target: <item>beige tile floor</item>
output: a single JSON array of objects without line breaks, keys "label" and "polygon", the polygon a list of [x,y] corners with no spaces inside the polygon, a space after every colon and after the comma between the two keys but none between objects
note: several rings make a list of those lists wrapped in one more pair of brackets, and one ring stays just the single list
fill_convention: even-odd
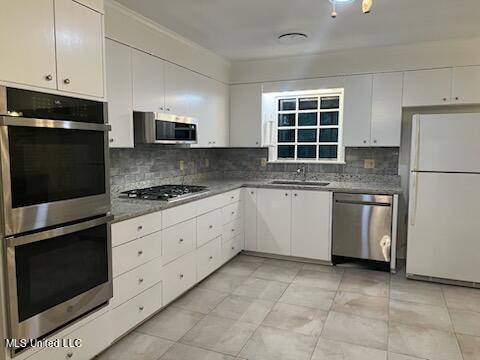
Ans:
[{"label": "beige tile floor", "polygon": [[126,336],[97,358],[103,360],[229,360],[238,359],[261,360],[480,360],[480,290],[406,280],[402,271],[394,275],[373,271],[333,267],[239,255],[161,312]]}]

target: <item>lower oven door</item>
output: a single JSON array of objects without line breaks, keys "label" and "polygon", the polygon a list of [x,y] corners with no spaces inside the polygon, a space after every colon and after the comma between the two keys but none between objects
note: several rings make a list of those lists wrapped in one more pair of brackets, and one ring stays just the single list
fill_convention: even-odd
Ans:
[{"label": "lower oven door", "polygon": [[7,265],[10,335],[14,339],[37,339],[84,315],[91,310],[104,304],[112,297],[111,244],[109,217],[103,217],[80,223],[22,236],[7,238]]}]

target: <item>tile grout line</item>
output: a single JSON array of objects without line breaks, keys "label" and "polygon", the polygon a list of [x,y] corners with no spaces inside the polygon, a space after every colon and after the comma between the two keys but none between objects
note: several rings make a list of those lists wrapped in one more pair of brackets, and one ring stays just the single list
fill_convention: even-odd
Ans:
[{"label": "tile grout line", "polygon": [[443,287],[441,287],[442,294],[446,307],[452,327],[453,333],[455,336],[455,337],[460,354],[463,360],[465,360],[464,355],[462,349],[460,345],[460,342],[458,338],[458,335],[455,329],[454,322],[453,322],[451,314],[450,309],[448,306]]}]

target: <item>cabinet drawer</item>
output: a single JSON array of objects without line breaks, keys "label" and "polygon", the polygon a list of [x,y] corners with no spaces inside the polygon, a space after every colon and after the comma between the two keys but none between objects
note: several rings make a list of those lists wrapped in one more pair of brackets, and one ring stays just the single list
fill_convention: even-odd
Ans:
[{"label": "cabinet drawer", "polygon": [[218,268],[221,264],[222,253],[221,244],[221,236],[220,236],[206,244],[200,248],[196,250],[197,272],[197,281],[200,281]]},{"label": "cabinet drawer", "polygon": [[162,218],[162,225],[164,229],[196,217],[197,213],[197,206],[196,202],[192,202],[187,204],[174,207],[163,211]]},{"label": "cabinet drawer", "polygon": [[192,252],[170,263],[163,268],[163,304],[166,305],[195,284],[196,282],[196,274],[195,251]]},{"label": "cabinet drawer", "polygon": [[114,308],[122,304],[159,282],[162,277],[162,267],[161,258],[157,258],[115,278],[113,282],[113,298],[110,303],[112,308]]},{"label": "cabinet drawer", "polygon": [[211,240],[221,235],[222,231],[222,208],[197,217],[197,249]]},{"label": "cabinet drawer", "polygon": [[197,217],[207,213],[220,208],[226,205],[223,194],[221,194],[202,199],[195,202],[197,207],[196,213]]},{"label": "cabinet drawer", "polygon": [[223,194],[224,201],[223,199],[223,201],[224,205],[240,201],[241,199],[241,190],[243,189],[236,189]]},{"label": "cabinet drawer", "polygon": [[223,226],[223,242],[228,241],[235,237],[239,235],[243,235],[244,231],[244,227],[243,220],[242,218],[238,218]]},{"label": "cabinet drawer", "polygon": [[129,301],[112,310],[113,338],[115,339],[121,336],[157,311],[162,307],[162,284],[161,282],[135,297]]},{"label": "cabinet drawer", "polygon": [[121,245],[112,249],[112,256],[113,278],[128,271],[148,261],[161,256],[161,232],[160,231],[144,237]]},{"label": "cabinet drawer", "polygon": [[240,235],[228,241],[222,243],[222,257],[223,263],[227,262],[228,261],[235,256],[241,251],[243,250],[243,235]]},{"label": "cabinet drawer", "polygon": [[196,247],[196,218],[188,221],[178,224],[167,229],[163,230],[162,241],[162,259],[164,265],[187,253],[195,249]]},{"label": "cabinet drawer", "polygon": [[112,246],[114,247],[135,239],[151,234],[162,229],[162,212],[156,212],[154,213],[142,216],[116,223],[112,224]]},{"label": "cabinet drawer", "polygon": [[242,217],[242,202],[237,202],[226,206],[222,208],[222,212],[223,224],[226,224],[238,218]]}]

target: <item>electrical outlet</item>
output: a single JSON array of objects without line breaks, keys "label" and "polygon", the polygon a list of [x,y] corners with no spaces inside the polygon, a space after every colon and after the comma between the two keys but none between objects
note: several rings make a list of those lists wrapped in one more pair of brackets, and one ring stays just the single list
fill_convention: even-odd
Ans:
[{"label": "electrical outlet", "polygon": [[365,159],[364,162],[364,168],[367,169],[371,169],[375,168],[375,160],[373,159]]},{"label": "electrical outlet", "polygon": [[208,168],[209,168],[209,160],[207,157],[205,160],[205,167]]},{"label": "electrical outlet", "polygon": [[266,167],[267,165],[267,158],[261,158],[261,167]]},{"label": "electrical outlet", "polygon": [[182,172],[185,168],[185,164],[184,160],[180,160],[179,163],[180,172],[181,170]]}]

